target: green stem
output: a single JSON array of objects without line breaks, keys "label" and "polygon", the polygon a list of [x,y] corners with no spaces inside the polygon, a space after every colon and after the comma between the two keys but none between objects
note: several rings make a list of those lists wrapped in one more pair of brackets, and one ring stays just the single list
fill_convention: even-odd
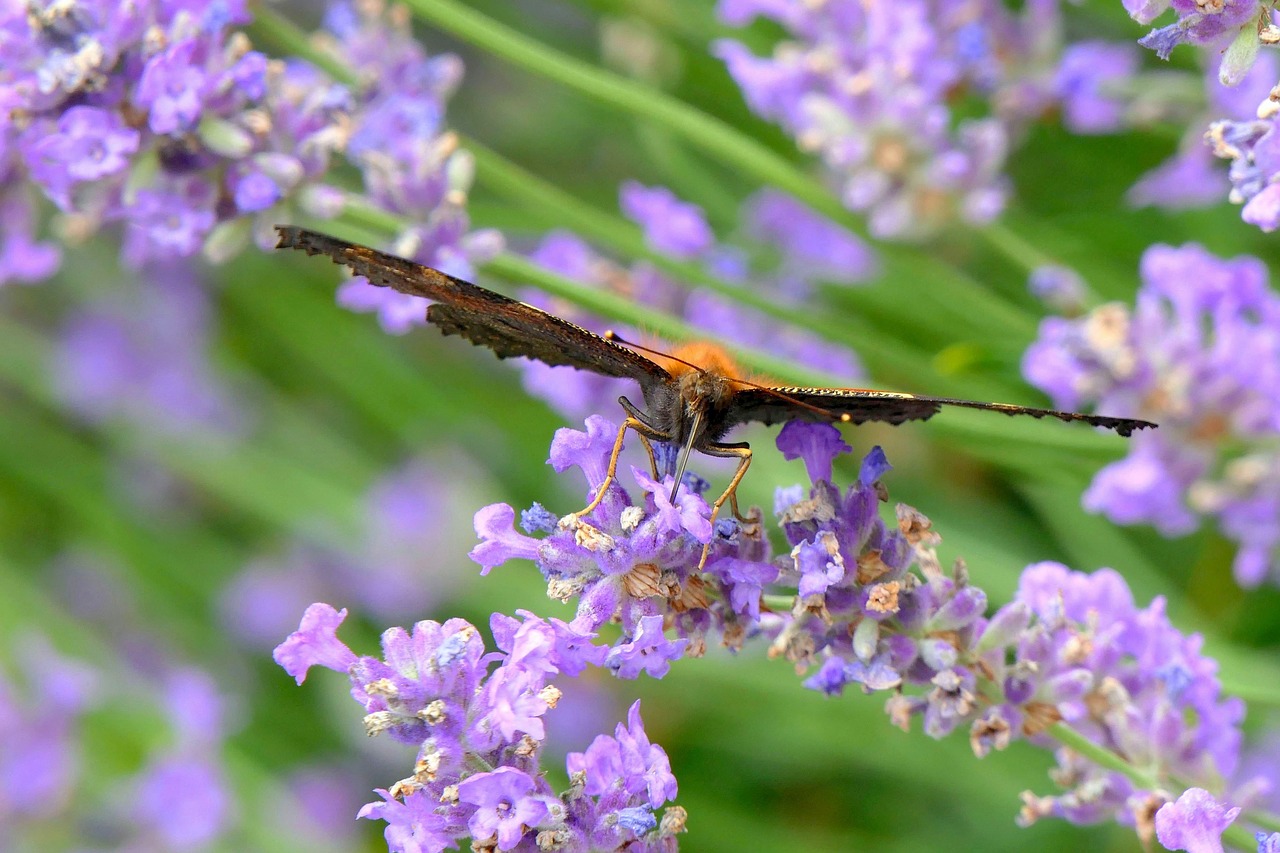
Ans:
[{"label": "green stem", "polygon": [[1040,267],[1057,263],[1054,259],[1001,223],[997,222],[980,228],[973,229],[973,233],[985,239],[990,246],[1026,272],[1029,273]]},{"label": "green stem", "polygon": [[1159,781],[1149,773],[1140,770],[1113,752],[1097,744],[1064,723],[1057,723],[1047,728],[1046,733],[1063,745],[1073,750],[1103,768],[1121,773],[1133,782],[1136,787],[1143,789],[1154,789],[1159,787]]}]

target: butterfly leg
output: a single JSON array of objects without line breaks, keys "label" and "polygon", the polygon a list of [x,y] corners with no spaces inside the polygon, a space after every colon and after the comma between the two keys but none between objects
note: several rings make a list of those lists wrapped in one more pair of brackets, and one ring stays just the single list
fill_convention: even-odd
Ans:
[{"label": "butterfly leg", "polygon": [[652,477],[656,481],[660,479],[657,467],[657,463],[655,453],[650,438],[643,433],[637,430],[637,434],[648,455]]},{"label": "butterfly leg", "polygon": [[633,427],[641,441],[649,458],[651,473],[655,481],[660,479],[656,458],[651,439],[662,441],[669,441],[670,437],[660,432],[645,420],[645,415],[624,396],[619,398],[619,403],[632,419],[645,427],[644,431],[638,427]]},{"label": "butterfly leg", "polygon": [[740,515],[737,501],[736,490],[751,463],[752,451],[745,442],[736,444],[710,444],[698,449],[707,455],[725,458],[737,458],[739,462],[735,473],[728,486],[719,498],[714,502],[709,519],[713,530],[713,538],[704,546],[698,566],[699,571],[703,568],[708,557],[711,544],[714,540],[714,527],[717,516],[725,502],[729,501],[735,517],[740,521],[746,523],[754,523],[749,519],[745,519]]},{"label": "butterfly leg", "polygon": [[651,460],[652,452],[648,439],[666,440],[670,438],[634,417],[628,417],[619,430],[610,457],[605,476],[595,496],[588,505],[581,510],[570,514],[570,518],[581,519],[595,510],[603,500],[608,488],[616,477],[616,470],[626,431],[630,429],[637,433],[650,451]]}]

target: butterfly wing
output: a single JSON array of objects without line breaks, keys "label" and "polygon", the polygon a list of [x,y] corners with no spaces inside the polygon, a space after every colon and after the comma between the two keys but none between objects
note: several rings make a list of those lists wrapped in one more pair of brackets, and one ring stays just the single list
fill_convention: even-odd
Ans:
[{"label": "butterfly wing", "polygon": [[476,344],[491,348],[499,358],[526,356],[554,366],[563,365],[615,377],[638,380],[647,397],[650,387],[670,380],[667,370],[637,353],[535,307],[402,258],[296,226],[277,226],[280,248],[299,249],[311,255],[323,255],[365,277],[371,284],[432,301],[425,318],[447,335],[459,335]]},{"label": "butterfly wing", "polygon": [[875,421],[897,424],[910,420],[925,420],[937,413],[945,405],[1000,412],[1011,416],[1026,415],[1037,418],[1050,417],[1069,422],[1077,421],[1112,430],[1123,436],[1129,436],[1136,430],[1158,426],[1149,421],[1061,411],[1000,403],[992,403],[865,389],[835,389],[796,387],[779,387],[770,389],[750,388],[735,393],[727,425],[756,421],[768,424],[792,420],[839,421],[846,415],[852,424]]}]

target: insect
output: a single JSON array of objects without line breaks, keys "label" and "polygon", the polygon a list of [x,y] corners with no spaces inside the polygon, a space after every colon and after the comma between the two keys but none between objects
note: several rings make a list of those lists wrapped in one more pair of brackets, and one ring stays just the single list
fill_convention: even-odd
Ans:
[{"label": "insect", "polygon": [[642,439],[656,473],[652,440],[680,447],[679,462],[670,498],[674,500],[691,451],[739,460],[730,484],[712,506],[712,523],[726,501],[741,521],[735,492],[750,464],[753,453],[746,442],[726,443],[720,440],[737,425],[749,422],[777,423],[796,419],[857,424],[873,420],[893,424],[930,418],[946,405],[1079,422],[1113,430],[1123,436],[1157,425],[1147,421],[995,403],[935,397],[869,389],[766,386],[743,380],[730,359],[717,348],[693,344],[665,357],[667,368],[636,351],[649,349],[625,342],[611,333],[600,336],[542,310],[405,259],[297,226],[277,226],[279,246],[327,256],[377,285],[432,300],[425,317],[445,335],[458,335],[493,350],[499,358],[521,356],[638,382],[643,396],[643,410],[622,396],[619,401],[627,415],[614,444],[604,482],[588,506],[571,516],[579,520],[597,508],[614,476],[626,431],[633,430]]}]

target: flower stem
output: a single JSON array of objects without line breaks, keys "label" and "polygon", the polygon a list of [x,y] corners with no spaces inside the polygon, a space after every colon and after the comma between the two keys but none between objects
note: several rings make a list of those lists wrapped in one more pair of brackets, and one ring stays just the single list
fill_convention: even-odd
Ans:
[{"label": "flower stem", "polygon": [[1154,789],[1159,787],[1159,782],[1154,776],[1137,768],[1113,752],[1097,744],[1066,724],[1060,722],[1049,727],[1045,732],[1063,745],[1082,755],[1094,763],[1106,769],[1121,773],[1133,782],[1137,788]]}]

